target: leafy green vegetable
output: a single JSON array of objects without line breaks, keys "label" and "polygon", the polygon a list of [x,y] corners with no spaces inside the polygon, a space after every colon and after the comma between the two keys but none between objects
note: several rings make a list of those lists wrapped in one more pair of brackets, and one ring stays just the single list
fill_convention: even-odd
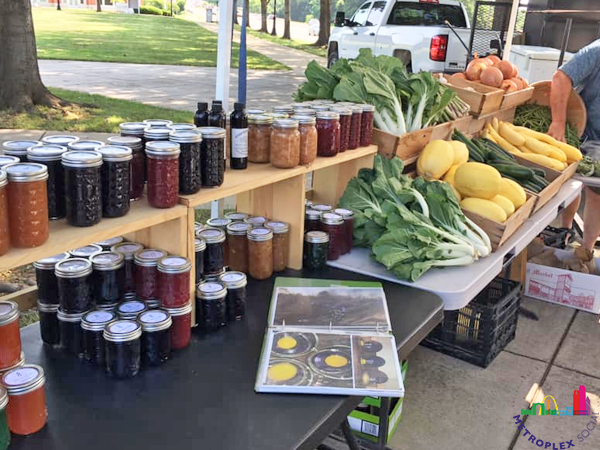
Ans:
[{"label": "leafy green vegetable", "polygon": [[594,176],[595,170],[595,166],[594,162],[590,157],[586,156],[585,156],[578,162],[577,172],[583,176]]},{"label": "leafy green vegetable", "polygon": [[594,161],[594,172],[593,176],[598,177],[600,177],[600,161],[596,161],[595,163]]}]

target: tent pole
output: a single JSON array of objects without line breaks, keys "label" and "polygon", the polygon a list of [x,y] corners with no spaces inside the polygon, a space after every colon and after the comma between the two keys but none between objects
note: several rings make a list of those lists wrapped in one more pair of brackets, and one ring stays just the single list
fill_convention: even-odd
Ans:
[{"label": "tent pole", "polygon": [[506,35],[506,43],[504,47],[503,54],[503,60],[509,60],[510,53],[515,30],[518,11],[520,0],[513,0],[509,22],[508,31]]},{"label": "tent pole", "polygon": [[233,0],[219,0],[219,20],[216,81],[216,86],[215,99],[222,101],[224,111],[229,111],[229,92],[230,78],[231,58],[232,38],[233,22],[232,18],[233,12]]}]

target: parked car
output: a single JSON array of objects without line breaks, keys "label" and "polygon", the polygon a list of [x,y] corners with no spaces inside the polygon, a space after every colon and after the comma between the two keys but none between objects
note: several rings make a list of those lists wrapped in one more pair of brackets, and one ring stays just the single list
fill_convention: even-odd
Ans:
[{"label": "parked car", "polygon": [[320,23],[319,19],[312,18],[314,19],[309,20],[308,24],[309,28],[309,32],[308,30],[310,36],[317,36],[319,35],[320,27]]}]

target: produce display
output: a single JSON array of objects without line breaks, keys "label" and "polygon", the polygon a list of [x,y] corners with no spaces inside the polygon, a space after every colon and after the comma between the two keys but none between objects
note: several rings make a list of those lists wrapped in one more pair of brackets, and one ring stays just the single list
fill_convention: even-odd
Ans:
[{"label": "produce display", "polygon": [[583,176],[588,177],[600,177],[600,161],[594,161],[590,156],[584,156],[578,165],[577,169],[577,173]]},{"label": "produce display", "polygon": [[529,84],[527,80],[519,75],[517,66],[508,61],[502,60],[494,54],[483,58],[476,58],[471,61],[464,72],[454,74],[453,77],[464,79],[492,87],[501,89],[508,93],[510,93],[529,88]]},{"label": "produce display", "polygon": [[[517,107],[513,121],[514,125],[525,127],[537,132],[546,133],[551,125],[552,121],[551,109],[547,106],[532,104],[525,104]],[[581,141],[574,126],[567,122],[565,132],[566,142],[570,145],[576,148],[580,147]]]}]

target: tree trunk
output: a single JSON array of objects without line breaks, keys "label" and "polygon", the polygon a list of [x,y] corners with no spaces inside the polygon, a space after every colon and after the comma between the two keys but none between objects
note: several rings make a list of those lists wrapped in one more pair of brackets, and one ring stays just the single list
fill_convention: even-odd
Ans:
[{"label": "tree trunk", "polygon": [[320,23],[319,36],[317,42],[314,44],[317,46],[323,46],[328,44],[330,33],[330,0],[320,0],[320,6],[319,19]]},{"label": "tree trunk", "polygon": [[260,31],[266,33],[268,32],[267,25],[267,5],[268,1],[266,0],[261,0],[261,26]]},{"label": "tree trunk", "polygon": [[1,0],[0,5],[0,56],[0,110],[11,109],[18,112],[30,109],[35,105],[44,105],[58,108],[61,104],[59,99],[50,94],[42,83],[39,71],[30,0]]},{"label": "tree trunk", "polygon": [[276,28],[277,10],[277,0],[273,0],[273,15],[272,26],[272,30],[270,34],[273,36],[277,36]]},{"label": "tree trunk", "polygon": [[101,0],[96,0],[96,12],[102,12],[101,7]]},{"label": "tree trunk", "polygon": [[290,17],[291,12],[290,10],[291,4],[290,6],[291,2],[290,0],[285,0],[284,6],[285,10],[284,15],[284,29],[283,38],[286,39],[291,39],[291,35],[290,28],[291,28]]},{"label": "tree trunk", "polygon": [[57,3],[57,10],[61,11],[59,10],[61,10],[61,5],[60,0],[58,0]]},{"label": "tree trunk", "polygon": [[249,17],[250,19],[250,2],[249,0],[245,0],[245,4],[246,26],[248,28],[250,28]]}]

